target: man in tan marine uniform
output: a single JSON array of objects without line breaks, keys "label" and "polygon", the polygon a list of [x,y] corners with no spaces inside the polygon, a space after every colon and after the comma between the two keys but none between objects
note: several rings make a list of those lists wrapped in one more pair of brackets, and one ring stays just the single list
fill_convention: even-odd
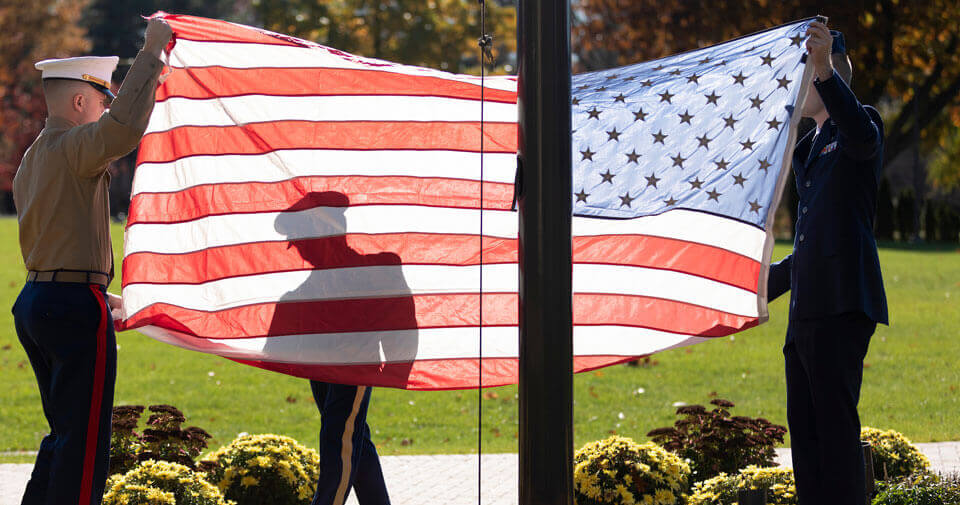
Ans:
[{"label": "man in tan marine uniform", "polygon": [[153,109],[156,86],[163,67],[159,57],[171,38],[171,29],[162,19],[149,20],[143,45],[115,98],[108,87],[119,58],[86,57],[39,61],[48,111],[46,126],[25,154],[14,181],[14,199],[18,214],[20,244],[28,279],[13,308],[17,333],[34,369],[50,433],[42,440],[32,474],[23,497],[22,505],[100,504],[108,471],[111,415],[116,371],[116,346],[110,309],[120,309],[119,297],[105,292],[113,274],[113,258],[109,226],[108,163],[132,151],[142,137]]}]

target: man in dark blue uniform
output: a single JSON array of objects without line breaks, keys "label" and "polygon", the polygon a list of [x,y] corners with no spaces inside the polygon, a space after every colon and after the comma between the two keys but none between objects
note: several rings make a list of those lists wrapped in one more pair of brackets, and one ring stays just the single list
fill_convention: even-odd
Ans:
[{"label": "man in dark blue uniform", "polygon": [[862,380],[863,360],[877,323],[888,324],[887,308],[873,231],[878,183],[882,167],[883,125],[876,108],[861,105],[849,87],[852,70],[846,54],[843,34],[829,31],[823,23],[813,22],[808,31],[808,64],[813,65],[815,78],[801,113],[816,120],[817,128],[798,142],[793,162],[799,196],[798,215],[793,253],[770,268],[768,291],[770,301],[790,289],[790,317],[784,349],[787,390],[787,414],[792,443],[792,456],[800,505],[861,505],[865,504],[863,455],[859,439],[860,425],[857,408]]}]

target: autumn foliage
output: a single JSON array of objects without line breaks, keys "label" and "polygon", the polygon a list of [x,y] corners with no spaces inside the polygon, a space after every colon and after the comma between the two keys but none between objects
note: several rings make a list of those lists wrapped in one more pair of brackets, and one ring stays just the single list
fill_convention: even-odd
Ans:
[{"label": "autumn foliage", "polygon": [[[573,39],[582,70],[604,68],[653,59],[679,52],[706,46],[794,20],[821,14],[829,17],[829,26],[846,33],[848,51],[854,65],[853,88],[861,101],[879,106],[886,124],[886,160],[892,160],[919,142],[922,150],[935,155],[960,143],[955,131],[960,125],[960,49],[960,4],[954,0],[857,0],[840,2],[749,0],[719,0],[712,2],[693,2],[682,0],[643,2],[628,0],[579,0]],[[934,167],[934,184],[957,184],[960,167],[954,158],[950,167]]]},{"label": "autumn foliage", "polygon": [[0,76],[0,191],[9,191],[14,173],[24,152],[42,128],[45,115],[45,106],[42,93],[40,74],[33,66],[36,61],[48,58],[79,56],[89,50],[90,44],[79,21],[88,0],[34,0],[29,2],[5,2],[0,8]]}]

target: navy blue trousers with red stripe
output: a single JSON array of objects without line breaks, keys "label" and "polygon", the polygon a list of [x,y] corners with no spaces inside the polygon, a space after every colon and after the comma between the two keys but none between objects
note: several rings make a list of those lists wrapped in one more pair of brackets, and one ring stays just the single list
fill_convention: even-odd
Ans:
[{"label": "navy blue trousers with red stripe", "polygon": [[36,376],[43,409],[50,431],[42,440],[34,468],[22,500],[22,505],[97,505],[101,502],[108,470],[112,405],[116,372],[116,346],[112,320],[106,300],[105,288],[98,285],[56,282],[28,282],[20,293],[13,310],[17,334],[28,356]]},{"label": "navy blue trousers with red stripe", "polygon": [[320,444],[320,468],[317,491],[311,505],[343,505],[351,490],[355,491],[359,505],[389,505],[389,499],[376,449],[371,439],[366,417],[371,395],[372,387],[344,385],[310,381],[314,398],[321,415]]}]

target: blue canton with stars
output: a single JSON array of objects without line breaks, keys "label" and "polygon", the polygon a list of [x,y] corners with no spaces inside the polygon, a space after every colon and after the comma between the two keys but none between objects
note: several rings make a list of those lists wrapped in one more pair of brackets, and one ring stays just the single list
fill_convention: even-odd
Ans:
[{"label": "blue canton with stars", "polygon": [[802,85],[805,32],[812,18],[709,47],[645,63],[573,76],[572,96],[573,128],[573,210],[576,215],[624,218],[652,215],[675,209],[691,209],[726,216],[764,228],[788,147],[792,114]]}]

